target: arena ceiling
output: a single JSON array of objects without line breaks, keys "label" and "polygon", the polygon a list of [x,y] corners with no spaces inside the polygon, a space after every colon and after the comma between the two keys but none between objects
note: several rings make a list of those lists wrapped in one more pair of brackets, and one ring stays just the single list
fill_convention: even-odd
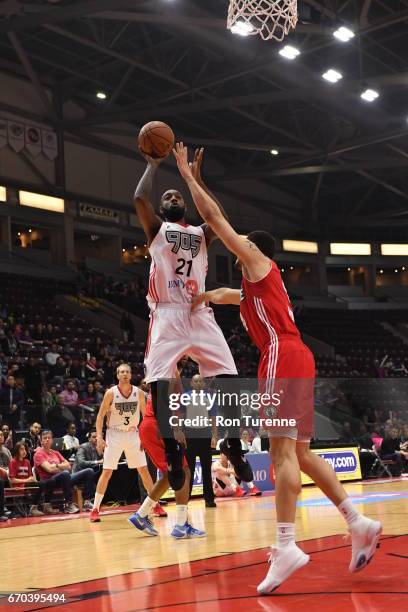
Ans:
[{"label": "arena ceiling", "polygon": [[[150,119],[166,120],[186,142],[206,145],[223,169],[207,180],[229,194],[237,193],[237,181],[252,179],[254,187],[254,200],[260,208],[267,206],[302,228],[299,234],[319,237],[340,235],[353,239],[404,239],[408,222],[408,49],[405,41],[408,30],[408,0],[304,0],[299,2],[300,24],[287,41],[302,52],[293,62],[279,56],[280,43],[262,41],[257,37],[241,37],[226,31],[227,0],[34,0],[30,1],[4,0],[0,2],[0,69],[29,78],[43,105],[42,117],[59,129],[95,146],[133,156],[135,152],[107,140],[106,135],[119,136],[126,132],[127,122],[137,128]],[[63,115],[63,103],[71,100],[83,108],[83,117],[75,120]],[[356,36],[347,43],[338,42],[331,34],[340,25],[351,27]],[[337,84],[329,84],[320,77],[330,67],[342,72],[344,78]],[[381,96],[372,104],[362,101],[359,94],[367,88],[377,89]],[[277,187],[284,197],[271,202],[266,195],[269,187]],[[285,202],[284,193],[301,202],[301,210]],[[43,87],[53,88],[56,104],[51,104]],[[98,90],[108,94],[105,102],[95,98]],[[276,157],[270,154],[272,147],[280,152]],[[262,195],[258,195],[256,186],[263,185]]]}]

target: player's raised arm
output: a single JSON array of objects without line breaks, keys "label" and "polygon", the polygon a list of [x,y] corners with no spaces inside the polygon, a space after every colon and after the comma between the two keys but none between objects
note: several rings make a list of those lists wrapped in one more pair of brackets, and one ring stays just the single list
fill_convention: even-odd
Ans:
[{"label": "player's raised arm", "polygon": [[[217,197],[212,193],[205,183],[202,176],[201,170],[204,152],[204,148],[202,146],[200,149],[196,149],[193,162],[191,167],[193,175],[197,182],[211,198],[215,201],[224,217],[228,220],[228,216],[225,211]],[[219,238],[210,226],[205,222],[202,227],[203,227],[206,239],[207,247],[215,240]]]},{"label": "player's raised arm", "polygon": [[221,304],[240,305],[240,289],[223,288],[219,288],[214,290],[204,292],[193,297],[192,304],[192,311],[200,304],[204,302],[207,302],[215,304]]},{"label": "player's raised arm", "polygon": [[105,446],[105,442],[102,434],[104,419],[113,401],[113,391],[110,389],[106,391],[98,412],[95,425],[97,436],[97,449],[99,454],[102,454]]},{"label": "player's raised arm", "polygon": [[137,185],[134,197],[134,204],[140,221],[147,238],[148,244],[150,245],[160,228],[162,221],[155,211],[153,206],[150,201],[154,178],[158,167],[161,161],[160,159],[154,159],[144,154],[144,156],[148,163],[145,172]]},{"label": "player's raised arm", "polygon": [[192,168],[188,161],[188,151],[182,142],[176,144],[176,148],[173,150],[180,173],[186,182],[199,213],[206,222],[218,236],[227,248],[236,255],[241,263],[251,276],[251,280],[257,280],[263,277],[268,271],[270,267],[270,261],[256,246],[245,237],[237,233],[223,215],[220,209],[216,203],[205,191],[198,183],[193,175]]}]

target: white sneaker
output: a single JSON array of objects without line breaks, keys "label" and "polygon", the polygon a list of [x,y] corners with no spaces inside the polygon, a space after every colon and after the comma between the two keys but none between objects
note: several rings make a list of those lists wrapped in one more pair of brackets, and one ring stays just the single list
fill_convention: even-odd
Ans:
[{"label": "white sneaker", "polygon": [[266,594],[270,593],[280,586],[290,575],[308,563],[310,559],[309,555],[305,554],[296,544],[292,544],[280,549],[272,548],[268,560],[271,564],[266,577],[257,587],[258,594]]},{"label": "white sneaker", "polygon": [[352,542],[352,556],[349,568],[349,572],[356,572],[360,571],[366,567],[373,557],[377,547],[379,547],[379,542],[382,531],[382,526],[380,522],[372,520],[366,517],[362,517],[357,519],[350,525],[349,530]]}]

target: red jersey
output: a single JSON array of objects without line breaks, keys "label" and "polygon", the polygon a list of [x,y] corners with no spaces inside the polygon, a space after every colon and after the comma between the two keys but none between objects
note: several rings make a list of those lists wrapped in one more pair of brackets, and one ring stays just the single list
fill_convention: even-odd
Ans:
[{"label": "red jersey", "polygon": [[276,345],[282,337],[288,337],[293,340],[300,339],[300,334],[294,321],[293,309],[291,304],[279,270],[275,262],[271,261],[271,268],[268,274],[260,281],[252,282],[243,277],[241,288],[240,314],[242,322],[252,340],[261,351],[270,344]]}]

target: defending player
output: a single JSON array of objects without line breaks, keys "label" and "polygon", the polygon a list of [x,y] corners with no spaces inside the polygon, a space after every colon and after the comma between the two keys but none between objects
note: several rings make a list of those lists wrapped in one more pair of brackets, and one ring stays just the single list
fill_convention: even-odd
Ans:
[{"label": "defending player", "polygon": [[[352,573],[363,569],[373,556],[381,534],[381,524],[363,516],[355,509],[331,467],[322,459],[310,451],[309,445],[313,430],[313,384],[315,371],[313,355],[302,342],[294,320],[292,308],[278,268],[274,260],[274,238],[265,231],[253,231],[246,237],[238,235],[221,213],[217,205],[199,185],[189,164],[187,149],[180,142],[174,152],[180,172],[187,184],[200,214],[218,235],[227,248],[237,256],[243,274],[241,291],[225,288],[205,293],[195,299],[195,306],[207,301],[219,304],[235,304],[240,306],[241,318],[250,336],[261,352],[258,375],[262,390],[272,393],[274,380],[279,381],[275,388],[280,393],[283,384],[285,394],[281,394],[282,402],[278,409],[277,416],[291,416],[296,419],[296,426],[270,430],[271,455],[276,478],[277,548],[272,554],[273,562],[264,581],[258,587],[258,593],[265,594],[272,592],[295,571],[307,563],[310,559],[295,543],[295,523],[296,501],[301,488],[300,470],[306,473],[337,507],[347,522],[352,541],[352,557],[349,569]],[[268,406],[265,413],[271,412],[272,406]]]},{"label": "defending player", "polygon": [[[146,170],[137,187],[134,197],[136,211],[146,235],[151,257],[151,265],[147,300],[150,308],[150,325],[145,357],[145,372],[146,382],[151,384],[153,407],[159,423],[159,428],[164,441],[170,483],[174,490],[182,489],[184,482],[183,449],[175,440],[169,423],[170,413],[168,406],[169,382],[182,355],[188,354],[200,365],[200,372],[203,377],[228,376],[237,375],[235,364],[227,343],[215,320],[212,310],[203,304],[191,315],[191,301],[194,296],[204,291],[208,265],[207,248],[217,237],[207,224],[192,226],[185,222],[186,205],[181,194],[175,190],[168,190],[162,196],[158,215],[150,202],[153,182],[160,161],[145,156],[148,162]],[[224,450],[244,481],[253,480],[252,470],[244,458],[238,437],[226,441]],[[196,152],[197,179],[205,190],[200,173],[202,153]]]},{"label": "defending player", "polygon": [[[97,484],[93,508],[90,515],[90,522],[100,522],[99,509],[113,471],[117,469],[119,459],[124,451],[129,469],[137,468],[146,489],[149,493],[153,487],[153,482],[147,466],[145,453],[141,449],[140,440],[138,432],[139,425],[145,406],[145,396],[142,390],[131,384],[131,367],[127,364],[121,364],[117,369],[117,376],[119,384],[107,390],[99,410],[96,421],[97,441],[97,447],[98,453],[103,454],[103,470]],[[166,516],[160,505],[150,508],[156,516]],[[103,438],[102,430],[105,416],[107,420],[106,442]]]},{"label": "defending player", "polygon": [[[140,438],[143,445],[155,466],[161,471],[162,475],[156,482],[141,506],[128,520],[135,527],[153,537],[159,534],[148,517],[149,511],[156,506],[158,501],[169,488],[168,467],[163,439],[160,436],[158,423],[153,408],[152,397],[149,393],[143,420],[140,427]],[[171,533],[174,538],[179,539],[201,538],[206,535],[204,531],[192,527],[188,521],[188,503],[190,495],[190,481],[191,475],[186,458],[183,457],[184,484],[181,488],[175,491],[176,507],[176,524]],[[181,392],[180,370],[176,370],[176,376],[172,383],[171,392]],[[177,431],[176,435],[181,445],[185,446],[185,438],[181,431]],[[177,364],[180,368],[181,362]]]}]

